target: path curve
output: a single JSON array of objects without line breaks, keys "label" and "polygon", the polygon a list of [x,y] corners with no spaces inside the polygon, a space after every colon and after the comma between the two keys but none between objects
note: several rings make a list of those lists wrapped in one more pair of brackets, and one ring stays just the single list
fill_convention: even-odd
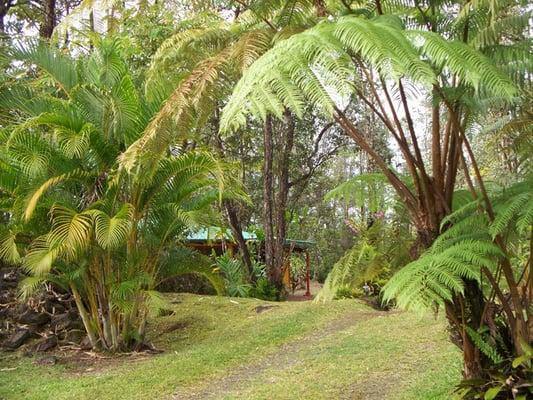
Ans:
[{"label": "path curve", "polygon": [[207,384],[200,383],[196,385],[179,388],[172,398],[174,400],[206,400],[221,399],[233,392],[245,387],[256,377],[274,365],[279,366],[278,370],[283,370],[294,366],[300,362],[298,355],[299,351],[307,348],[311,348],[325,338],[347,329],[363,321],[380,316],[390,315],[390,312],[378,311],[355,311],[343,315],[320,328],[303,336],[282,345],[273,353],[251,363],[231,369],[222,377],[209,380]]}]

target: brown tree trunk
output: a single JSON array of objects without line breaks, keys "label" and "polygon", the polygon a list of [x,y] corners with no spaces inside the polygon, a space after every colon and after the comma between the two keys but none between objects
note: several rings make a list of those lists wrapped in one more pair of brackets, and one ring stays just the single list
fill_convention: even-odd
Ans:
[{"label": "brown tree trunk", "polygon": [[287,206],[289,189],[290,156],[293,148],[294,140],[294,133],[295,125],[293,116],[288,110],[285,114],[285,122],[286,126],[282,130],[281,138],[282,138],[281,150],[278,162],[278,172],[279,186],[276,198],[274,217],[274,223],[276,231],[276,238],[274,246],[275,268],[282,270],[284,263],[284,249],[285,245],[287,224],[286,219]]},{"label": "brown tree trunk", "polygon": [[280,289],[281,286],[281,271],[277,268],[275,263],[274,244],[273,208],[274,208],[273,195],[273,125],[272,116],[268,115],[263,126],[264,152],[263,175],[263,212],[264,238],[264,242],[265,262],[267,270],[267,274],[270,282]]},{"label": "brown tree trunk", "polygon": [[53,33],[53,31],[56,25],[56,0],[43,0],[43,20],[42,24],[40,28],[40,36],[43,38],[50,39]]},{"label": "brown tree trunk", "polygon": [[323,0],[314,0],[314,3],[316,11],[316,15],[319,17],[323,17],[327,16],[328,12]]},{"label": "brown tree trunk", "polygon": [[6,32],[5,31],[5,17],[6,17],[9,10],[13,5],[13,0],[0,0],[0,40],[2,40]]},{"label": "brown tree trunk", "polygon": [[228,219],[229,224],[233,235],[236,241],[244,264],[248,272],[249,277],[252,282],[255,278],[253,272],[253,268],[251,256],[245,240],[242,233],[242,228],[238,214],[236,206],[234,203],[228,200],[224,200],[224,206]]}]

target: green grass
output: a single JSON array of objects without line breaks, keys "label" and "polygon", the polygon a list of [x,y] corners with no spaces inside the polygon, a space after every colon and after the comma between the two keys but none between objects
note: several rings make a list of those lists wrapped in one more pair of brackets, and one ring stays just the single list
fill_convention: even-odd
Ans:
[{"label": "green grass", "polygon": [[[304,399],[355,398],[406,399],[447,399],[451,390],[460,377],[460,355],[447,340],[443,322],[429,317],[420,318],[410,313],[380,314],[357,302],[346,300],[320,305],[307,302],[277,303],[275,308],[257,315],[254,306],[266,303],[258,300],[188,295],[172,296],[182,302],[173,306],[177,315],[156,318],[150,324],[150,339],[165,353],[140,360],[122,358],[87,372],[67,365],[45,366],[32,365],[32,359],[16,354],[0,354],[0,399],[150,399],[171,398],[174,393],[216,392],[220,382],[220,391],[214,397],[228,399]],[[161,333],[180,320],[188,326],[169,333]],[[350,321],[341,330],[334,328],[346,320]]]}]

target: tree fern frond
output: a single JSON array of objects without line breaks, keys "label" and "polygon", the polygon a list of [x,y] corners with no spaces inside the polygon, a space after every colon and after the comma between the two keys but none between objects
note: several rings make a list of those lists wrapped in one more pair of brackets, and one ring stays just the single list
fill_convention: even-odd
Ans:
[{"label": "tree fern frond", "polygon": [[529,27],[532,12],[530,11],[519,15],[509,15],[499,19],[493,23],[480,30],[477,31],[470,41],[470,44],[476,48],[480,49],[492,45],[499,44],[503,35],[516,34],[520,34]]},{"label": "tree fern frond", "polygon": [[439,68],[445,67],[478,90],[482,87],[499,97],[510,99],[514,97],[518,92],[513,82],[500,71],[496,67],[488,58],[463,42],[455,41],[450,42],[438,34],[431,32],[420,31],[409,33],[424,40],[421,48],[422,54],[426,56]]},{"label": "tree fern frond", "polygon": [[471,213],[477,211],[480,207],[482,203],[482,198],[477,198],[479,199],[468,202],[452,212],[442,219],[441,224],[441,230],[445,225],[459,221],[465,217],[469,216]]},{"label": "tree fern frond", "polygon": [[498,364],[503,362],[503,358],[500,356],[495,348],[484,340],[483,336],[467,325],[466,328],[468,334],[478,349],[495,363]]},{"label": "tree fern frond", "polygon": [[489,230],[493,237],[503,232],[507,227],[509,223],[519,215],[519,211],[531,206],[533,202],[533,196],[529,191],[524,193],[521,193],[508,200],[498,212],[494,220],[491,224]]},{"label": "tree fern frond", "polygon": [[529,201],[527,205],[524,209],[522,209],[517,221],[517,227],[520,233],[521,232],[525,232],[533,226],[533,202]]}]

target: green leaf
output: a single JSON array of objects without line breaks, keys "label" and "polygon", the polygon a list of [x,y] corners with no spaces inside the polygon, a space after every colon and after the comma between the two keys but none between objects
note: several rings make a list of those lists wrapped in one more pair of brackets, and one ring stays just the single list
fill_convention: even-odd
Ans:
[{"label": "green leaf", "polygon": [[523,364],[525,364],[529,361],[531,361],[531,356],[526,355],[522,355],[514,359],[512,363],[512,367],[515,368]]},{"label": "green leaf", "polygon": [[502,389],[502,387],[500,386],[498,387],[494,387],[489,389],[485,392],[484,399],[487,400],[492,400],[499,394]]}]

